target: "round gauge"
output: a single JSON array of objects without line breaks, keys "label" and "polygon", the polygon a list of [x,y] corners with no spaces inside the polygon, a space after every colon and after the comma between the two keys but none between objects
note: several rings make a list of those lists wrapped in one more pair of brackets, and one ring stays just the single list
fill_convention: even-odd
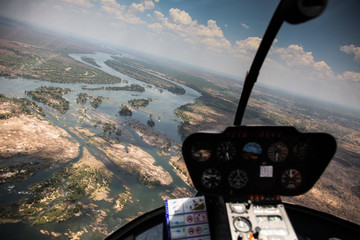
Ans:
[{"label": "round gauge", "polygon": [[216,152],[217,156],[220,161],[230,161],[234,159],[235,159],[237,152],[236,148],[233,144],[232,142],[228,141],[220,143],[218,146],[217,145]]},{"label": "round gauge", "polygon": [[211,152],[210,147],[205,145],[206,144],[200,144],[202,145],[193,146],[191,149],[191,154],[193,159],[200,162],[204,162],[209,160],[211,156]]},{"label": "round gauge", "polygon": [[235,229],[241,232],[250,232],[251,230],[251,224],[249,220],[243,217],[239,217],[235,218],[233,222]]},{"label": "round gauge", "polygon": [[252,142],[248,142],[243,148],[243,155],[244,159],[248,160],[249,159],[257,160],[261,154],[262,153],[262,149],[260,145],[258,143]]},{"label": "round gauge", "polygon": [[301,161],[305,160],[308,154],[309,150],[309,148],[308,143],[304,142],[300,142],[294,146],[293,151],[297,159]]},{"label": "round gauge", "polygon": [[270,160],[274,162],[279,162],[283,161],[287,158],[289,151],[289,150],[286,144],[280,141],[281,142],[276,142],[274,143],[268,148],[267,155]]},{"label": "round gauge", "polygon": [[236,189],[239,189],[246,186],[248,181],[248,177],[247,173],[243,170],[239,169],[235,169],[229,173],[228,180],[230,186]]},{"label": "round gauge", "polygon": [[282,174],[281,178],[281,182],[283,186],[287,189],[292,190],[297,188],[301,185],[302,181],[302,177],[300,172],[298,170],[292,169],[288,169]]},{"label": "round gauge", "polygon": [[218,170],[209,168],[204,171],[201,176],[201,181],[204,186],[208,188],[214,188],[220,185],[221,180],[221,176],[219,171]]},{"label": "round gauge", "polygon": [[233,212],[238,213],[240,214],[245,212],[246,211],[246,207],[244,203],[230,203],[230,207]]}]

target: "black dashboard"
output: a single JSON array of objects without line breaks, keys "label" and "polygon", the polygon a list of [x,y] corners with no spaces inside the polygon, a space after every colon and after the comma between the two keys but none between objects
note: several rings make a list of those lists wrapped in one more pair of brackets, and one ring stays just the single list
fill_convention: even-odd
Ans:
[{"label": "black dashboard", "polygon": [[256,197],[267,195],[276,195],[293,196],[305,193],[314,185],[325,169],[336,151],[336,141],[331,135],[324,133],[301,133],[293,127],[283,126],[279,127],[273,126],[231,126],[221,133],[201,132],[190,135],[184,142],[182,150],[185,162],[194,185],[200,194],[211,196],[223,196],[231,199],[241,195],[252,194]]}]

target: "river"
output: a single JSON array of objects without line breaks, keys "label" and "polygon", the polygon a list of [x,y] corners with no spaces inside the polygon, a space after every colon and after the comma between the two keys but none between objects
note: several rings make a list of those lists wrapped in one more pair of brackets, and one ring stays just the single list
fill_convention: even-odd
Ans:
[{"label": "river", "polygon": [[[77,161],[81,156],[84,145],[97,159],[102,161],[115,175],[111,183],[110,197],[115,197],[124,190],[123,185],[130,187],[133,202],[127,204],[123,210],[118,213],[109,213],[105,220],[108,232],[126,223],[125,219],[134,216],[140,212],[145,212],[164,204],[159,194],[177,187],[189,188],[174,172],[168,161],[168,157],[158,156],[158,150],[144,142],[132,129],[127,129],[132,137],[124,136],[119,137],[121,142],[136,144],[155,158],[156,164],[161,166],[170,173],[174,181],[170,186],[162,186],[150,188],[140,183],[135,175],[128,174],[118,169],[112,162],[106,161],[106,155],[95,147],[87,146],[84,141],[69,131],[69,127],[84,127],[95,133],[102,133],[99,129],[86,122],[79,121],[79,110],[86,108],[88,113],[99,116],[103,116],[124,126],[127,118],[117,114],[123,104],[127,104],[129,99],[149,98],[153,99],[148,106],[133,113],[132,118],[146,125],[150,111],[155,122],[154,129],[180,143],[181,139],[177,131],[180,120],[174,115],[173,110],[185,104],[192,102],[202,94],[182,84],[176,83],[185,89],[185,95],[176,95],[166,90],[159,91],[159,89],[122,74],[107,66],[104,62],[111,58],[111,54],[99,53],[92,54],[70,54],[72,58],[87,64],[80,59],[84,56],[94,58],[100,69],[112,75],[119,77],[128,82],[110,85],[119,87],[135,83],[146,88],[143,92],[96,90],[83,90],[84,85],[91,88],[110,86],[102,84],[91,84],[77,83],[67,84],[50,82],[33,79],[8,79],[0,76],[0,92],[8,97],[22,97],[29,98],[24,91],[30,91],[42,86],[55,86],[75,90],[63,96],[70,102],[70,110],[63,114],[58,113],[53,109],[41,103],[36,103],[45,109],[46,119],[67,131],[74,139],[80,143],[80,154],[72,162]],[[3,237],[18,239],[26,236],[31,239],[47,239],[46,235],[39,234],[41,229],[63,233],[69,229],[73,232],[78,231],[93,223],[94,219],[85,214],[60,223],[53,223],[37,226],[31,226],[27,223],[0,224],[0,231]],[[27,196],[18,192],[27,191],[28,185],[50,178],[56,170],[67,165],[63,165],[59,167],[41,171],[24,181],[0,185],[0,207]],[[93,95],[107,97],[97,109],[92,109],[88,101],[85,105],[77,104],[75,99],[79,93],[88,93]],[[83,235],[83,239],[104,238],[102,234],[89,232]],[[96,203],[100,208],[111,209],[111,203],[100,201]],[[11,185],[12,191],[7,191]],[[85,204],[90,203],[87,198]]]}]

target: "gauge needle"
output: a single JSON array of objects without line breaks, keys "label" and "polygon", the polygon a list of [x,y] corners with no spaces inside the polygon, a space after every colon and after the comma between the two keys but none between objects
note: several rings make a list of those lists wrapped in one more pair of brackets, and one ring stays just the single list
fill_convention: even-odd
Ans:
[{"label": "gauge needle", "polygon": [[229,154],[230,153],[226,152],[226,160],[230,160]]},{"label": "gauge needle", "polygon": [[275,156],[275,160],[278,161],[279,161],[279,153],[277,152]]}]

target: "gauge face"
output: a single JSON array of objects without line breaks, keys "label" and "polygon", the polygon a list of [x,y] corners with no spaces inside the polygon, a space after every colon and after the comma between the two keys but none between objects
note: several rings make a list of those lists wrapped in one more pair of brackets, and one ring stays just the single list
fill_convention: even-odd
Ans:
[{"label": "gauge face", "polygon": [[246,186],[248,181],[248,176],[246,172],[240,169],[236,169],[236,170],[231,171],[228,177],[229,185],[234,188],[237,189],[238,189],[242,188]]},{"label": "gauge face", "polygon": [[233,212],[238,213],[244,213],[246,211],[246,207],[244,203],[230,203],[230,207]]},{"label": "gauge face", "polygon": [[301,184],[302,182],[302,178],[301,174],[298,170],[292,169],[288,169],[282,174],[281,178],[281,182],[284,187],[289,190],[297,189]]},{"label": "gauge face", "polygon": [[261,147],[258,143],[252,142],[250,142],[245,145],[243,149],[243,155],[244,159],[249,160],[247,159],[251,159],[255,160],[258,159],[262,152],[262,148]]},{"label": "gauge face", "polygon": [[267,154],[269,159],[274,162],[279,162],[283,161],[287,158],[289,151],[289,150],[286,144],[280,141],[281,142],[276,142],[271,145],[268,149]]},{"label": "gauge face", "polygon": [[241,232],[247,232],[251,231],[251,224],[249,220],[243,217],[238,217],[236,218],[235,218],[233,223],[236,230],[240,231]]},{"label": "gauge face", "polygon": [[204,171],[201,176],[201,181],[204,186],[208,188],[214,188],[220,185],[221,180],[221,176],[219,171],[218,170],[209,168]]},{"label": "gauge face", "polygon": [[216,150],[216,152],[217,156],[220,161],[230,161],[236,158],[237,151],[235,146],[234,146],[232,142],[228,141],[220,143],[217,147]]},{"label": "gauge face", "polygon": [[204,162],[209,160],[211,156],[211,148],[206,144],[199,144],[197,145],[192,147],[191,150],[191,154],[193,159],[200,162]]}]

